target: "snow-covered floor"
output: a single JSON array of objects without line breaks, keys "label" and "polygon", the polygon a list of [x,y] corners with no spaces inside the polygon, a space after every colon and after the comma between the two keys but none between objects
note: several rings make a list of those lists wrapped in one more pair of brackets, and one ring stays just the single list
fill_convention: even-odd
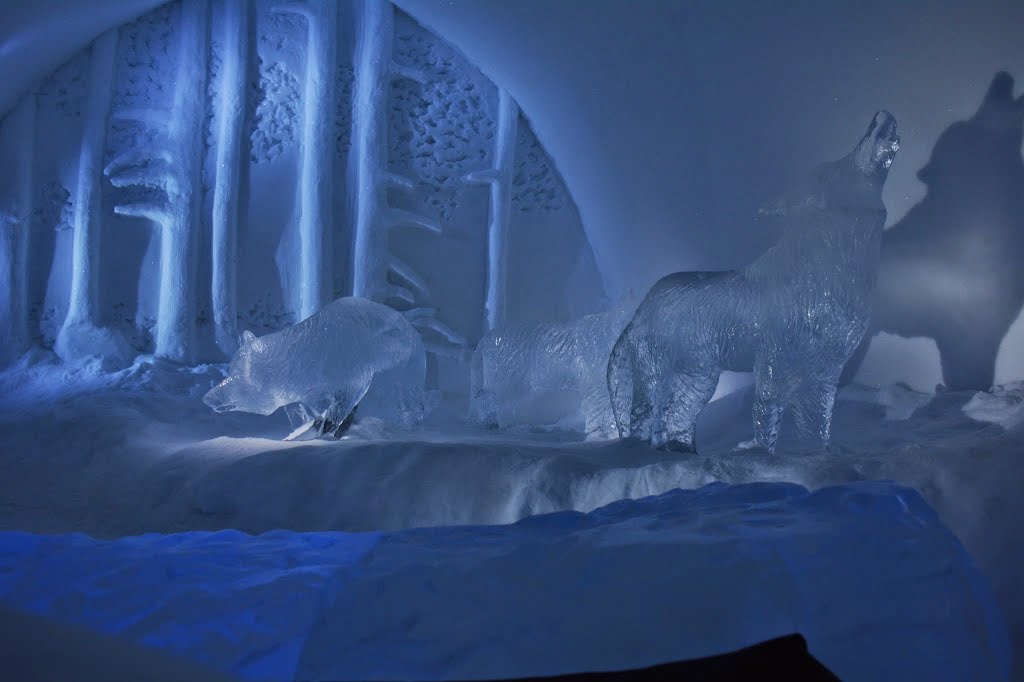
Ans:
[{"label": "snow-covered floor", "polygon": [[809,492],[794,484],[764,483],[735,486],[720,484],[610,505],[586,515],[568,512],[538,516],[513,525],[431,528],[379,533],[300,533],[277,531],[254,537],[235,531],[153,534],[103,542],[80,535],[45,536],[0,532],[0,595],[18,607],[166,650],[246,680],[452,680],[549,675],[589,670],[618,670],[721,653],[793,632],[805,635],[810,652],[843,680],[1007,680],[1010,662],[1005,627],[988,586],[963,549],[916,492],[884,483],[861,483]]},{"label": "snow-covered floor", "polygon": [[199,398],[221,374],[216,366],[187,370],[157,362],[141,362],[119,374],[101,376],[87,366],[70,369],[56,364],[50,355],[36,354],[0,375],[0,528],[47,533],[82,531],[104,539],[153,531],[164,533],[232,528],[254,533],[281,528],[297,531],[390,530],[418,526],[509,523],[532,514],[569,509],[588,511],[622,498],[635,498],[714,482],[791,481],[812,489],[859,480],[890,479],[917,489],[966,546],[992,584],[1009,624],[1016,651],[1024,651],[1024,582],[1017,570],[1024,559],[1024,508],[1016,500],[1024,482],[1024,385],[1004,387],[987,394],[941,393],[931,398],[897,386],[880,390],[858,387],[844,389],[836,406],[833,450],[826,454],[808,453],[784,438],[777,456],[739,446],[751,438],[749,390],[716,401],[705,411],[698,431],[699,457],[660,453],[633,442],[580,442],[572,433],[490,432],[461,423],[454,408],[442,405],[420,428],[401,433],[364,420],[343,441],[281,442],[289,427],[282,415],[211,414]]}]

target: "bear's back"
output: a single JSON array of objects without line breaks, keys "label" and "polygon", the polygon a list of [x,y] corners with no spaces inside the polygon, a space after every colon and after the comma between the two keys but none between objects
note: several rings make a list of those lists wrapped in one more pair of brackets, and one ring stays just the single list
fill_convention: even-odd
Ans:
[{"label": "bear's back", "polygon": [[364,381],[375,373],[404,363],[423,345],[418,333],[400,313],[386,306],[363,299],[349,297],[334,301],[298,324],[260,339],[267,349],[258,357],[264,373],[276,374],[290,389],[290,393],[303,395],[310,390],[333,390],[354,381]]}]

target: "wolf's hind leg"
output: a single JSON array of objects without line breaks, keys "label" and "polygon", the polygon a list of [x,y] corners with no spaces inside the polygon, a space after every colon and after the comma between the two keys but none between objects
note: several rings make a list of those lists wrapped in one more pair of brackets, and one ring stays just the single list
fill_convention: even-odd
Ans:
[{"label": "wolf's hind leg", "polygon": [[774,367],[760,357],[755,363],[755,395],[753,413],[755,439],[760,446],[773,453],[778,439],[780,426],[785,405],[785,392],[780,380],[781,373],[778,367]]},{"label": "wolf's hind leg", "polygon": [[697,419],[704,406],[708,403],[716,390],[720,371],[718,367],[711,367],[696,371],[667,374],[665,379],[663,407],[660,411],[660,418],[651,442],[658,449],[682,452],[696,452],[696,440],[695,435]]},{"label": "wolf's hind leg", "polygon": [[634,363],[632,378],[632,398],[629,411],[629,431],[628,435],[642,440],[651,441],[653,437],[656,419],[660,403],[659,397],[663,388],[661,384],[665,372],[658,372],[651,363]]},{"label": "wolf's hind leg", "polygon": [[581,386],[582,396],[581,407],[584,418],[587,439],[603,439],[616,436],[617,429],[610,404],[608,389],[606,383],[602,381],[588,381]]},{"label": "wolf's hind leg", "polygon": [[608,361],[606,376],[607,393],[611,408],[615,428],[620,438],[627,438],[631,436],[631,420],[634,386],[632,349],[627,333],[631,327],[627,327],[614,346]]}]

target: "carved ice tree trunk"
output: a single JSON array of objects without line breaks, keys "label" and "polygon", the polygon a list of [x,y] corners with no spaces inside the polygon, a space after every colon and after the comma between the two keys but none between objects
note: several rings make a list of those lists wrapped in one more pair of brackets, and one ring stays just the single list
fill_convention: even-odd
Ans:
[{"label": "carved ice tree trunk", "polygon": [[[394,18],[394,8],[388,0],[365,0],[356,50],[355,81],[353,101],[353,150],[354,198],[356,219],[353,255],[353,295],[383,302],[391,298],[413,304],[415,291],[426,294],[426,284],[411,268],[388,253],[388,232],[397,226],[412,225],[440,235],[441,229],[437,222],[427,217],[389,207],[386,198],[388,187],[411,191],[415,185],[413,180],[387,172],[388,96],[392,80],[400,76],[422,82],[425,77],[414,72],[394,67],[391,62]],[[389,284],[387,278],[389,269],[409,286],[403,287]]]},{"label": "carved ice tree trunk", "polygon": [[0,363],[8,362],[26,349],[30,340],[28,320],[28,265],[29,243],[34,207],[34,179],[36,95],[30,91],[8,116],[7,125],[11,127],[10,136],[17,146],[12,155],[17,171],[18,181],[14,205],[0,217],[0,269],[2,269],[4,294],[0,310]]},{"label": "carved ice tree trunk", "polygon": [[276,6],[274,12],[301,14],[307,21],[307,45],[299,188],[300,295],[299,318],[305,319],[315,312],[332,297],[332,264],[327,255],[331,253],[333,162],[333,132],[335,109],[336,52],[337,34],[337,3],[333,0],[316,3],[308,0]]},{"label": "carved ice tree trunk", "polygon": [[88,92],[80,153],[73,222],[72,263],[69,308],[56,338],[55,351],[62,359],[69,361],[92,356],[104,357],[109,367],[125,366],[133,355],[128,345],[115,330],[98,328],[98,271],[101,252],[102,214],[102,163],[105,149],[108,117],[110,113],[114,63],[118,37],[118,29],[112,29],[95,40],[90,51]]},{"label": "carved ice tree trunk", "polygon": [[488,232],[487,286],[485,304],[485,321],[487,331],[493,331],[505,325],[506,316],[507,243],[516,140],[517,136],[519,109],[515,101],[507,91],[499,88],[499,109],[493,168],[472,173],[466,176],[466,181],[490,184],[490,202]]},{"label": "carved ice tree trunk", "polygon": [[[411,266],[391,254],[388,249],[388,236],[392,229],[407,226],[419,228],[438,235],[442,233],[440,225],[430,217],[390,206],[386,200],[389,188],[410,192],[416,187],[413,180],[388,171],[388,101],[391,82],[399,77],[425,83],[426,75],[391,62],[394,27],[394,6],[387,0],[364,0],[355,55],[355,78],[353,98],[353,146],[350,159],[355,220],[352,269],[353,274],[352,295],[381,302],[396,301],[412,306],[418,297],[429,296],[427,283]],[[437,319],[433,309],[418,308],[407,312],[410,322],[419,328],[432,330],[454,346],[465,347],[465,340]],[[428,339],[424,344],[430,352],[459,355],[450,348],[440,346]],[[395,275],[402,285],[389,282],[388,273]]]},{"label": "carved ice tree trunk", "polygon": [[179,30],[179,49],[172,110],[149,109],[115,112],[115,117],[138,121],[157,132],[157,141],[124,153],[109,163],[106,171],[115,187],[136,186],[159,189],[165,195],[161,201],[120,205],[114,208],[117,214],[148,219],[161,226],[161,267],[155,354],[179,362],[188,362],[194,358],[195,346],[197,230],[201,224],[203,132],[209,35],[209,0],[183,0]]},{"label": "carved ice tree trunk", "polygon": [[216,343],[221,352],[230,357],[237,349],[237,240],[240,182],[242,170],[246,105],[250,10],[248,0],[226,0],[224,8],[223,38],[224,54],[219,86],[216,176],[213,191],[212,224],[212,300]]}]

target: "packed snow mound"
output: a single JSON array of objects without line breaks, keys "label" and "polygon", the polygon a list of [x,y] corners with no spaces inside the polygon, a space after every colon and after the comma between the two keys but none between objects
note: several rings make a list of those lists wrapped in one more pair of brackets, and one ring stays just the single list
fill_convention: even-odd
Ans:
[{"label": "packed snow mound", "polygon": [[39,536],[15,532],[0,533],[0,597],[20,609],[122,635],[251,680],[346,679],[436,680],[526,676],[628,668],[722,653],[795,631],[805,635],[811,653],[844,680],[915,679],[942,680],[1008,680],[1010,662],[1005,626],[989,588],[960,544],[917,493],[890,483],[858,483],[810,492],[794,484],[767,483],[732,486],[719,484],[606,506],[587,515],[566,511],[499,527],[451,527],[365,534],[273,532],[254,537],[235,531],[140,536],[105,542],[81,535]]},{"label": "packed snow mound", "polygon": [[363,414],[390,418],[403,423],[414,423],[422,417],[424,406],[425,353],[420,335],[402,314],[391,308],[362,298],[346,297],[331,302],[294,326],[259,338],[246,331],[229,367],[227,377],[204,396],[204,402],[217,412],[240,411],[269,415],[281,407],[297,406],[293,426],[297,427],[318,418],[321,430],[342,425],[359,405]]},{"label": "packed snow mound", "polygon": [[975,392],[938,392],[904,419],[890,419],[889,394],[920,400],[898,389],[847,388],[838,395],[830,451],[809,452],[785,429],[774,457],[759,449],[733,452],[739,442],[752,439],[752,390],[741,390],[709,404],[700,420],[701,454],[684,456],[657,451],[637,441],[582,442],[583,435],[556,431],[492,432],[458,420],[466,406],[444,402],[413,429],[360,416],[342,440],[284,443],[289,427],[284,415],[261,416],[238,412],[214,414],[200,399],[224,374],[223,366],[186,367],[144,356],[123,372],[103,373],[96,363],[61,364],[54,355],[36,351],[0,376],[0,528],[47,533],[83,532],[102,537],[232,528],[254,533],[283,528],[298,531],[396,530],[416,526],[512,523],[528,515],[567,510],[586,512],[614,501],[721,482],[790,481],[811,489],[864,480],[890,479],[918,490],[968,549],[992,583],[1008,619],[1017,651],[1024,655],[1024,547],[1024,517],[1017,502],[1024,487],[1024,422],[1008,428],[970,417],[963,409]]},{"label": "packed snow mound", "polygon": [[902,421],[911,418],[916,410],[928,404],[934,398],[934,393],[918,391],[903,383],[897,383],[876,387],[855,384],[846,386],[839,390],[838,400],[858,401],[870,404],[878,404],[886,407],[885,418],[889,420]]},{"label": "packed snow mound", "polygon": [[998,424],[1008,429],[1020,425],[1024,420],[1024,380],[994,387],[988,391],[976,393],[964,406],[963,410],[965,414],[974,420]]}]

